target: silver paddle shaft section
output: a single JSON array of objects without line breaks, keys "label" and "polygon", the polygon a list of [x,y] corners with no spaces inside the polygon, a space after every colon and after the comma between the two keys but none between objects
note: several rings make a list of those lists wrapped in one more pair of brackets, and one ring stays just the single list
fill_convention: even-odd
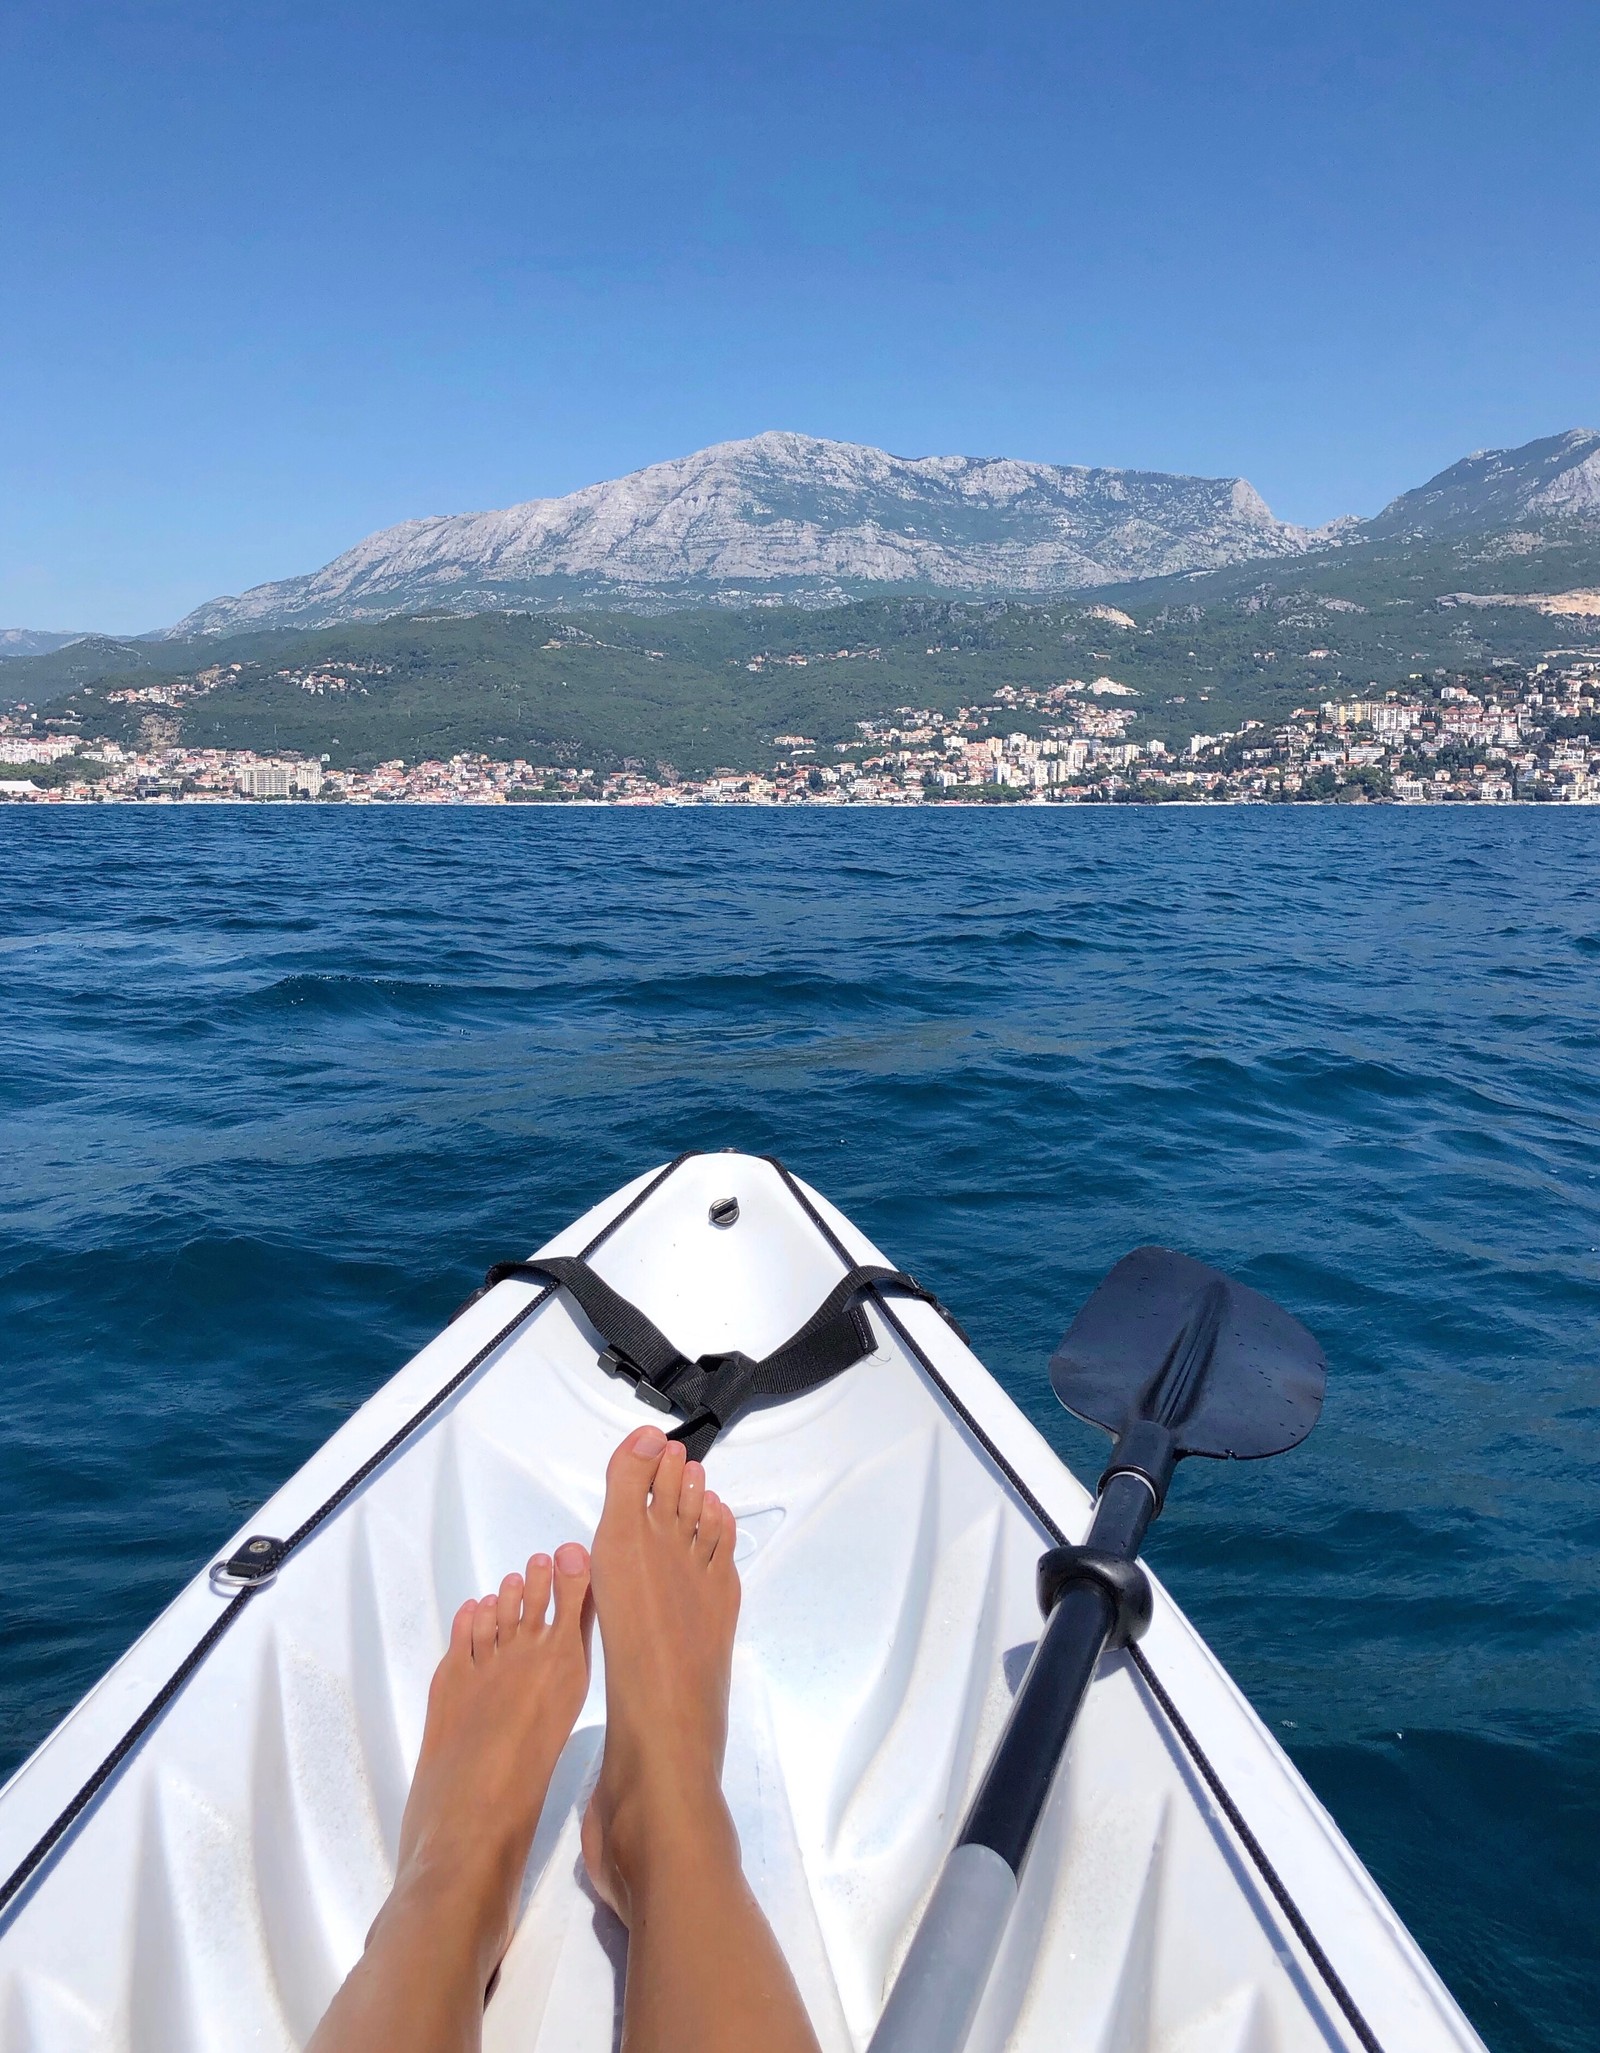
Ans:
[{"label": "silver paddle shaft section", "polygon": [[947,1860],[869,2046],[868,2053],[959,2053],[967,2038],[1007,1926],[1017,1891],[1017,1879],[1004,1859],[984,1845],[966,1844],[956,1847]]},{"label": "silver paddle shaft section", "polygon": [[[1078,1712],[1117,1619],[1117,1605],[1098,1580],[1074,1580],[1055,1599],[992,1756],[868,2048],[870,2053],[961,2053],[995,1962],[1034,1836]],[[1089,1530],[1087,1547],[1124,1563],[1133,1561],[1156,1506],[1155,1490],[1142,1475],[1113,1471],[1107,1478]]]}]

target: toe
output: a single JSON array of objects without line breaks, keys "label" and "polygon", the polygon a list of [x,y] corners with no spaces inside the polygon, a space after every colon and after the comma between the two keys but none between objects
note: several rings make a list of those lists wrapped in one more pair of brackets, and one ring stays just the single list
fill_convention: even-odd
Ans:
[{"label": "toe", "polygon": [[737,1537],[735,1516],[726,1504],[718,1500],[714,1516],[702,1519],[702,1532],[709,1522],[711,1529],[704,1554],[709,1566],[720,1568],[731,1565]]},{"label": "toe", "polygon": [[652,1488],[650,1510],[657,1525],[669,1528],[676,1524],[686,1461],[686,1450],[681,1442],[669,1440],[661,1456]]},{"label": "toe", "polygon": [[472,1637],[474,1617],[478,1607],[476,1599],[468,1599],[458,1610],[452,1622],[446,1659],[461,1663],[470,1662],[472,1649]]},{"label": "toe", "polygon": [[506,1645],[514,1638],[522,1619],[524,1584],[522,1576],[514,1572],[504,1578],[499,1590],[497,1602],[497,1639],[499,1644]]},{"label": "toe", "polygon": [[497,1629],[498,1599],[492,1595],[479,1601],[473,1615],[471,1631],[473,1659],[480,1662],[487,1659],[494,1649]]},{"label": "toe", "polygon": [[706,1489],[694,1541],[695,1556],[703,1563],[709,1563],[717,1547],[722,1513],[722,1500],[712,1491]]},{"label": "toe", "polygon": [[581,1654],[585,1675],[589,1669],[595,1610],[591,1589],[591,1564],[586,1550],[578,1543],[568,1543],[558,1549],[555,1559],[555,1601],[553,1630],[557,1633],[570,1632],[575,1626],[581,1642]]},{"label": "toe", "polygon": [[665,1434],[657,1427],[645,1426],[635,1430],[614,1452],[608,1465],[604,1515],[617,1511],[643,1512],[663,1452],[668,1443]]},{"label": "toe", "polygon": [[531,1627],[541,1626],[545,1621],[550,1596],[553,1565],[550,1555],[539,1553],[529,1558],[526,1569],[523,1623]]},{"label": "toe", "polygon": [[579,1543],[569,1542],[558,1548],[554,1560],[554,1624],[557,1630],[570,1629],[580,1617],[589,1588],[590,1566],[588,1553]]},{"label": "toe", "polygon": [[699,1523],[705,1496],[705,1470],[698,1461],[688,1460],[684,1466],[678,1504],[678,1525],[686,1537],[692,1537]]}]

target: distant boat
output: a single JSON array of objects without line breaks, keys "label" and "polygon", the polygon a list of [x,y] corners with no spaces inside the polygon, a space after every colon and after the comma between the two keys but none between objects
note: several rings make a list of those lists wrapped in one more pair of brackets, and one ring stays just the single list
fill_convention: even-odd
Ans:
[{"label": "distant boat", "polygon": [[[388,1885],[430,1677],[454,1610],[529,1554],[593,1532],[608,1453],[650,1411],[566,1286],[518,1274],[496,1281],[344,1425],[227,1546],[227,1569],[197,1577],[0,1792],[0,1875],[14,1880],[0,1919],[0,2044],[7,2053],[227,2053],[301,2047],[357,1953]],[[742,1409],[707,1456],[713,1485],[737,1512],[743,1589],[726,1783],[751,1882],[792,1965],[825,2053],[856,2053],[868,2043],[1040,1633],[1034,1570],[1041,1551],[1084,1534],[1091,1500],[933,1302],[886,1284],[856,1301],[859,1361],[799,1394]],[[1329,2048],[1441,2053],[1481,2042],[1336,1827],[1180,1610],[1158,1586],[1145,1638],[1102,1658],[1045,1808],[966,2045],[1056,2053],[1326,2053]],[[593,1272],[691,1356],[768,1356],[806,1323],[854,1265],[888,1264],[839,1211],[766,1158],[697,1154],[634,1181],[557,1236],[543,1256],[591,1255]],[[523,1914],[485,2018],[485,2048],[608,2053],[617,2034],[625,1935],[586,1890],[577,1827],[604,1737],[599,1673],[552,1788],[527,1872]],[[84,1788],[131,1730],[136,1736],[88,1796]]]}]

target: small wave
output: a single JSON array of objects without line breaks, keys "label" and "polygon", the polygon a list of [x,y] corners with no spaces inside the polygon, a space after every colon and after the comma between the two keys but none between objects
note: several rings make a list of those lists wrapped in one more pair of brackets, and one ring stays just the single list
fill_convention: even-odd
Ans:
[{"label": "small wave", "polygon": [[[0,1310],[8,1367],[0,1437],[0,1549],[17,1663],[0,1677],[0,1758],[31,1746],[237,1520],[449,1314],[474,1269],[535,1244],[644,1165],[695,1145],[780,1153],[949,1301],[1026,1413],[1091,1481],[1104,1446],[1059,1411],[1044,1363],[1099,1275],[1132,1246],[1155,1239],[1216,1261],[1303,1315],[1329,1352],[1329,1397],[1319,1434],[1280,1464],[1187,1465],[1156,1539],[1158,1561],[1275,1726],[1292,1740],[1364,1850],[1394,1861],[1402,1912],[1503,1974],[1502,2008],[1481,2014],[1500,2053],[1587,2041],[1569,1981],[1596,1924],[1592,1865],[1566,1813],[1600,1820],[1594,1582],[1600,1430],[1592,1395],[1600,1217],[1593,1129],[1600,1088],[1600,948],[1587,861],[1550,862],[1588,827],[1371,810],[1367,814],[750,816],[271,816],[232,824],[165,814],[11,823],[12,914],[0,1035],[8,1174],[0,1183]],[[1562,1945],[1543,1943],[1516,1899],[1543,1844]],[[1542,1783],[1519,1750],[1544,1733],[1552,1758]]]},{"label": "small wave", "polygon": [[223,1001],[214,1010],[222,1017],[261,1027],[270,1019],[304,1017],[308,1023],[369,1020],[440,1025],[505,1016],[528,1004],[528,988],[509,985],[461,984],[452,980],[371,974],[300,971]]}]

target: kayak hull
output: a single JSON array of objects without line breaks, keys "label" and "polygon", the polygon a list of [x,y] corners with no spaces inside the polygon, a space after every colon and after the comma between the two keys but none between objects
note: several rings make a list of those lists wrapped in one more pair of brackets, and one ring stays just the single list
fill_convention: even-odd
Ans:
[{"label": "kayak hull", "polygon": [[[436,1412],[286,1559],[0,1922],[0,2050],[302,2047],[351,1962],[387,1889],[429,1681],[455,1608],[538,1550],[593,1534],[610,1449],[652,1413],[597,1361],[598,1339],[567,1296],[507,1280],[470,1307],[349,1421],[243,1530],[288,1535],[521,1312],[528,1314]],[[737,1513],[743,1592],[725,1782],[751,1882],[786,1952],[826,2053],[865,2046],[1039,1631],[1032,1576],[1041,1549],[1086,1528],[1089,1496],[932,1305],[889,1297],[870,1306],[875,1353],[822,1388],[741,1415],[707,1457],[711,1481]],[[1128,1654],[1104,1659],[1053,1790],[970,2046],[1234,2053],[1355,2045],[1352,2027]],[[539,1252],[593,1251],[594,1266],[687,1352],[769,1352],[801,1325],[850,1263],[888,1261],[838,1212],[762,1158],[696,1155],[621,1190]],[[1379,2040],[1388,2049],[1477,2047],[1477,2038],[1335,1826],[1160,1585],[1143,1653]],[[523,1914],[484,2022],[488,2050],[599,2053],[616,2043],[627,1937],[587,1889],[577,1829],[604,1743],[603,1656],[557,1772],[525,1877]],[[225,1606],[199,1576],[0,1792],[0,1875],[19,1861]],[[712,1205],[737,1197],[737,1223],[712,1224]]]}]

